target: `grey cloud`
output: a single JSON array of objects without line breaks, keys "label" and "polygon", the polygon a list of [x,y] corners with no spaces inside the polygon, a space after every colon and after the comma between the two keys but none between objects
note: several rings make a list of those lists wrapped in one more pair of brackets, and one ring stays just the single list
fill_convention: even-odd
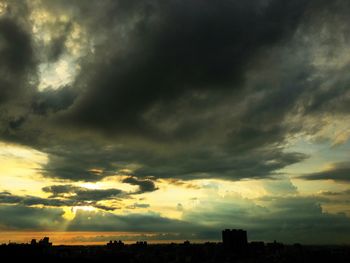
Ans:
[{"label": "grey cloud", "polygon": [[[12,115],[17,115],[15,107],[12,112],[8,113],[6,111],[7,107],[11,107],[12,104],[19,103],[26,104],[26,100],[31,97],[34,92],[34,88],[30,81],[35,83],[36,77],[35,67],[36,65],[35,56],[32,44],[32,37],[20,23],[14,19],[3,17],[0,20],[0,54],[1,58],[0,65],[0,92],[1,120],[0,121],[7,121],[6,126],[9,126],[11,118],[16,118]],[[17,105],[17,109],[21,106]]]},{"label": "grey cloud", "polygon": [[46,230],[63,230],[64,224],[66,222],[63,216],[64,212],[62,209],[54,208],[40,208],[28,207],[20,205],[10,205],[6,206],[0,206],[0,229],[8,231],[9,230],[37,230],[41,231]]},{"label": "grey cloud", "polygon": [[271,180],[265,180],[263,183],[264,188],[271,194],[280,195],[293,194],[297,194],[298,192],[298,190],[296,186],[291,182],[290,178],[287,177],[283,178],[282,176],[277,177],[279,178],[275,178]]},{"label": "grey cloud", "polygon": [[120,208],[114,204],[110,205],[104,205],[100,203],[101,201],[112,200],[118,200],[122,198],[128,198],[121,190],[117,189],[104,189],[106,190],[98,189],[87,189],[78,187],[74,187],[69,185],[61,185],[59,186],[44,187],[42,191],[53,193],[49,198],[43,198],[35,196],[26,195],[24,196],[14,195],[8,192],[0,192],[0,204],[11,204],[16,205],[29,206],[42,205],[46,207],[79,206],[92,206],[99,209],[110,211]]},{"label": "grey cloud", "polygon": [[[278,238],[288,240],[291,242],[298,240],[303,243],[314,243],[314,242],[326,244],[330,242],[335,243],[340,243],[347,242],[349,231],[350,233],[349,217],[342,213],[334,214],[328,213],[323,210],[320,204],[322,200],[302,198],[294,198],[290,199],[286,198],[281,200],[276,200],[274,204],[276,211],[266,218],[265,224],[267,233],[269,224],[279,226],[283,226],[278,230],[280,231],[277,235],[276,230],[271,227],[271,235],[275,235]],[[260,232],[264,232],[263,228]]]},{"label": "grey cloud", "polygon": [[31,107],[34,114],[41,115],[46,115],[55,113],[60,111],[66,109],[73,104],[77,96],[77,91],[70,87],[66,86],[56,90],[52,89],[46,89],[42,91],[35,94],[33,98]]},{"label": "grey cloud", "polygon": [[158,156],[153,159],[149,160],[147,164],[134,172],[136,176],[154,176],[157,178],[180,178],[185,179],[208,178],[214,177],[219,178],[235,180],[239,180],[245,178],[264,178],[272,176],[275,171],[287,166],[304,160],[308,156],[298,153],[282,153],[275,149],[264,149],[238,154],[216,149],[203,149],[197,148],[196,150],[188,151],[186,156],[182,154],[177,155],[163,156]]},{"label": "grey cloud", "polygon": [[65,194],[72,194],[76,191],[80,190],[80,187],[78,187],[70,185],[50,185],[52,186],[47,186],[42,189],[45,192],[51,193],[53,195],[50,197],[59,197],[64,195]]},{"label": "grey cloud", "polygon": [[67,230],[74,231],[119,231],[142,232],[173,232],[192,231],[196,229],[195,224],[189,222],[163,217],[156,213],[149,212],[144,214],[138,213],[123,215],[117,215],[106,212],[97,212],[77,211],[75,218],[70,223]]},{"label": "grey cloud", "polygon": [[[324,113],[341,114],[348,114],[350,109],[349,106],[349,94],[348,89],[349,77],[346,73],[349,69],[349,64],[347,60],[344,60],[344,55],[349,42],[348,36],[349,34],[349,27],[342,27],[341,25],[349,23],[349,18],[347,14],[350,7],[349,1],[336,1],[334,5],[330,5],[326,8],[319,10],[319,13],[306,28],[304,34],[309,36],[309,41],[305,42],[312,44],[311,52],[318,51],[318,57],[321,58],[321,65],[316,65],[314,76],[314,85],[312,85],[304,92],[303,105],[305,111],[305,115],[320,115]],[[318,33],[322,30],[323,34]]]},{"label": "grey cloud", "polygon": [[88,200],[103,200],[114,199],[119,197],[122,196],[123,193],[124,192],[118,189],[99,189],[87,190],[83,189],[85,190],[79,190],[75,192],[76,194],[76,199],[85,201]]},{"label": "grey cloud", "polygon": [[350,180],[350,164],[348,163],[335,163],[333,168],[329,170],[325,171],[312,173],[298,177],[306,180],[331,180],[343,182],[349,182]]},{"label": "grey cloud", "polygon": [[69,199],[77,201],[99,201],[103,200],[116,199],[125,196],[125,194],[122,190],[116,189],[89,189],[81,187],[78,187],[70,185],[51,185],[53,186],[43,187],[43,191],[47,192],[52,193],[52,197],[61,197],[67,194],[74,194]]},{"label": "grey cloud", "polygon": [[57,147],[44,148],[50,157],[48,162],[42,169],[43,174],[47,177],[76,181],[97,181],[102,179],[105,177],[115,175],[121,164],[128,164],[133,156],[134,155],[143,153],[143,149],[138,150],[136,149],[131,150],[122,145],[112,143],[112,145],[106,146],[105,141],[90,135],[87,136],[82,134],[77,139],[73,130],[72,134],[67,134],[68,140],[63,142],[58,138],[59,146]]},{"label": "grey cloud", "polygon": [[27,206],[39,205],[50,206],[59,206],[72,205],[72,203],[66,200],[54,199],[47,199],[34,196],[24,196],[12,195],[11,193],[7,192],[0,192],[0,203],[3,204],[13,204]]},{"label": "grey cloud", "polygon": [[147,180],[149,179],[144,180],[138,179],[134,177],[128,177],[122,180],[123,183],[127,183],[132,185],[136,185],[140,188],[139,189],[136,193],[140,193],[151,192],[155,191],[159,188],[157,188],[152,180]]},{"label": "grey cloud", "polygon": [[[151,1],[130,5],[133,9],[126,9],[125,13],[140,18],[134,25],[129,20],[126,29],[122,28],[123,34],[127,34],[127,41],[120,40],[120,32],[117,27],[112,41],[119,41],[119,45],[127,45],[127,49],[122,52],[106,51],[104,44],[95,53],[107,56],[110,62],[94,69],[93,78],[81,76],[78,80],[88,82],[92,88],[77,103],[67,115],[72,122],[91,127],[130,133],[155,133],[155,136],[162,136],[162,132],[143,120],[143,116],[154,104],[175,100],[194,91],[216,90],[236,90],[240,88],[245,70],[249,61],[265,47],[273,45],[291,37],[307,8],[309,1],[300,0],[292,3],[284,4],[280,1],[246,1],[242,3],[238,1],[225,1],[219,4],[208,1],[197,2],[193,1]],[[117,1],[115,7],[123,5],[124,1]],[[111,44],[108,40],[107,45]]]},{"label": "grey cloud", "polygon": [[[48,49],[54,52],[34,51],[49,58],[39,58],[44,62],[56,59],[65,52],[64,37],[71,29],[71,23],[78,23],[91,38],[93,51],[79,61],[80,73],[71,85],[54,90],[48,89],[29,96],[29,107],[17,113],[13,105],[8,105],[0,113],[1,128],[0,135],[3,140],[22,143],[43,151],[49,155],[49,161],[41,170],[44,176],[59,179],[75,181],[97,181],[114,174],[119,169],[130,164],[136,164],[140,166],[132,175],[138,181],[149,177],[190,179],[205,178],[221,178],[229,180],[271,177],[287,166],[304,160],[309,156],[299,153],[285,151],[285,141],[287,137],[301,131],[304,127],[288,123],[287,116],[297,112],[301,106],[304,116],[320,113],[329,108],[317,105],[333,104],[346,90],[346,67],[340,71],[338,76],[332,83],[344,83],[328,89],[321,89],[319,85],[325,79],[319,78],[304,40],[312,38],[306,28],[314,26],[319,14],[326,22],[331,19],[327,11],[331,5],[340,21],[344,21],[337,7],[341,2],[342,10],[349,10],[345,0],[333,5],[322,1],[297,0],[287,4],[282,1],[224,1],[217,3],[210,1],[119,1],[99,1],[44,1],[41,6],[52,11],[66,12],[69,21],[52,28],[59,35]],[[23,49],[23,72],[33,62],[31,40],[32,36],[18,26],[13,17],[6,23],[16,29],[10,34],[4,29],[9,38],[22,40],[19,48]],[[145,191],[156,190],[150,182],[143,186]],[[5,61],[4,67],[12,66]],[[3,112],[12,112],[10,117]]]},{"label": "grey cloud", "polygon": [[350,189],[348,190],[338,192],[330,191],[322,191],[321,194],[327,196],[343,196],[350,195]]},{"label": "grey cloud", "polygon": [[119,206],[111,205],[113,206],[109,205],[93,204],[93,207],[103,210],[108,211],[113,211],[120,208]]},{"label": "grey cloud", "polygon": [[[72,24],[68,22],[61,25],[62,29],[60,33],[56,38],[51,41],[51,44],[48,49],[48,61],[51,62],[57,61],[59,58],[64,52],[66,48],[65,45],[67,38],[71,30],[72,26]],[[57,23],[56,26],[57,28]]]},{"label": "grey cloud", "polygon": [[[107,211],[122,207],[116,202],[131,195],[158,190],[155,184],[159,178],[180,180],[218,178],[230,180],[279,178],[283,168],[303,161],[310,156],[297,152],[288,152],[287,140],[296,134],[315,133],[304,126],[303,120],[330,115],[336,117],[349,115],[349,66],[347,60],[340,59],[342,52],[349,53],[349,1],[301,0],[290,1],[276,0],[226,0],[220,1],[162,0],[42,1],[41,7],[52,12],[66,14],[69,22],[49,24],[52,40],[47,43],[38,43],[36,36],[32,34],[32,22],[28,17],[34,7],[19,1],[9,1],[9,11],[0,21],[0,138],[4,141],[23,144],[46,153],[49,159],[38,171],[45,177],[68,181],[67,185],[45,186],[44,191],[52,195],[48,198],[13,195],[7,192],[0,193],[0,226],[9,229],[32,229],[58,228],[66,223],[62,218],[61,206],[89,205]],[[218,239],[218,229],[241,226],[248,229],[252,239],[277,239],[288,242],[327,242],[332,239],[338,242],[349,242],[349,218],[342,214],[331,214],[323,211],[321,203],[344,202],[349,193],[345,193],[323,193],[321,198],[268,198],[258,201],[269,203],[266,207],[238,198],[226,201],[216,197],[211,201],[196,200],[201,204],[192,211],[187,211],[185,205],[179,208],[183,214],[182,220],[174,220],[153,213],[143,214],[115,215],[111,213],[78,211],[68,230],[168,232],[172,236],[186,237],[189,233],[197,237]],[[74,24],[79,25],[89,40],[89,50],[77,63],[81,71],[69,86],[41,91],[36,90],[40,63],[52,63],[68,53],[66,42]],[[68,184],[73,181],[98,181],[131,167],[129,177],[123,182],[140,187],[134,193],[125,193],[118,189],[90,190]],[[349,182],[349,164],[336,164],[332,170],[302,175],[303,180],[316,180],[330,179],[342,182]],[[297,190],[287,179],[281,186],[270,181],[264,188],[276,194],[297,194]],[[129,208],[150,208],[145,204],[136,203]],[[290,117],[300,115],[301,122],[295,123]],[[103,200],[114,200],[113,205],[107,206]],[[39,209],[37,205],[56,207]]]},{"label": "grey cloud", "polygon": [[[244,228],[248,230],[250,240],[269,240],[276,239],[280,241],[289,243],[300,242],[307,244],[345,243],[349,241],[350,226],[349,219],[344,213],[333,214],[323,211],[321,203],[328,201],[324,198],[312,197],[296,197],[292,196],[263,198],[258,202],[264,205],[256,205],[253,201],[237,196],[214,197],[209,195],[207,199],[199,199],[195,208],[188,210],[184,208],[181,220],[171,219],[152,212],[118,215],[107,212],[97,211],[93,212],[77,210],[75,217],[70,223],[62,218],[63,211],[59,209],[26,207],[21,205],[12,205],[0,206],[0,226],[8,229],[27,230],[40,229],[56,229],[65,225],[67,231],[121,231],[153,233],[157,234],[148,239],[167,240],[179,239],[202,240],[218,240],[220,236],[220,230],[224,228]],[[9,195],[7,192],[2,195]]]},{"label": "grey cloud", "polygon": [[95,230],[102,231],[126,231],[137,232],[168,233],[176,236],[180,239],[186,237],[194,240],[199,239],[216,240],[220,239],[220,230],[226,228],[244,228],[248,230],[250,240],[271,240],[276,239],[280,241],[290,243],[301,242],[307,244],[327,244],[331,242],[340,244],[349,241],[350,226],[349,219],[345,214],[333,214],[323,211],[321,203],[325,200],[313,197],[275,197],[262,200],[269,207],[259,206],[249,200],[237,197],[233,199],[217,198],[211,198],[207,200],[202,199],[194,209],[188,210],[184,209],[182,220],[177,220],[166,218],[154,213],[138,214],[116,215],[105,212],[94,212],[80,211],[70,225],[68,230],[83,231]]},{"label": "grey cloud", "polygon": [[207,200],[202,200],[196,208],[184,212],[184,220],[200,222],[203,225],[209,225],[218,229],[231,228],[243,228],[248,230],[249,240],[264,240],[269,241],[273,239],[288,243],[300,242],[304,244],[323,244],[336,243],[341,244],[349,241],[350,225],[349,217],[341,213],[337,214],[333,214],[323,211],[321,204],[327,200],[321,198],[309,197],[275,197],[265,200],[266,207],[257,205],[250,201],[236,197],[227,201],[222,198],[218,198]]},{"label": "grey cloud", "polygon": [[[48,164],[43,168],[43,174],[48,177],[71,180],[76,181],[96,181],[100,180],[104,177],[110,175],[109,170],[101,174],[95,171],[94,169],[102,166],[105,169],[112,169],[108,159],[101,156],[107,154],[106,152],[102,153],[100,157],[94,149],[89,148],[84,150],[88,151],[83,154],[68,148],[67,151],[63,150],[62,152],[57,155],[55,153],[51,154]],[[95,151],[96,155],[92,153]]]},{"label": "grey cloud", "polygon": [[33,49],[31,41],[31,35],[24,30],[20,25],[13,20],[8,18],[3,18],[0,20],[1,44],[1,54],[2,58],[1,63],[1,69],[7,68],[9,70],[8,73],[20,74],[24,72],[29,69],[28,67],[32,65],[34,58]]},{"label": "grey cloud", "polygon": [[[147,178],[176,178],[185,180],[203,178],[221,178],[231,180],[239,180],[245,178],[263,178],[270,177],[276,174],[278,170],[292,164],[300,162],[309,157],[304,154],[293,152],[284,152],[280,149],[274,147],[270,148],[257,148],[251,147],[240,153],[233,151],[228,147],[221,147],[196,145],[196,148],[191,146],[172,150],[170,149],[166,152],[160,152],[156,148],[146,149],[136,145],[136,147],[126,145],[106,148],[102,146],[82,146],[73,142],[71,146],[76,145],[71,148],[67,148],[61,152],[54,152],[50,157],[49,161],[42,169],[44,176],[75,181],[97,181],[109,176],[117,174],[119,170],[126,168],[130,163],[139,164],[139,167],[135,168],[130,177],[126,178],[123,182],[139,186],[139,193],[155,191],[157,188],[154,181]],[[101,170],[97,173],[94,169],[96,168]]]}]

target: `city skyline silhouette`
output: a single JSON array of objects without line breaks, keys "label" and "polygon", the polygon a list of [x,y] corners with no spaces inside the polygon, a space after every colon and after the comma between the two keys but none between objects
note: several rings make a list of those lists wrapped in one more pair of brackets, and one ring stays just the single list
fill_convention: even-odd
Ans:
[{"label": "city skyline silhouette", "polygon": [[164,261],[195,261],[230,262],[242,259],[254,262],[260,253],[263,261],[270,262],[297,259],[308,261],[314,255],[324,261],[339,253],[340,258],[345,257],[350,241],[350,90],[350,0],[344,0],[89,0],[0,0],[0,243],[5,253],[31,254],[51,258],[78,256],[80,246],[85,259],[94,261],[94,253],[104,257],[124,257],[126,261],[151,260],[158,252]]}]

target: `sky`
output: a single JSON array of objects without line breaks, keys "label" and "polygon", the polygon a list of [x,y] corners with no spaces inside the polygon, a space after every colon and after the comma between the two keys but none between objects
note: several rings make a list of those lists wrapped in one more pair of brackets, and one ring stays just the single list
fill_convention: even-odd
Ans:
[{"label": "sky", "polygon": [[0,242],[25,242],[48,235],[55,244],[102,244],[112,239],[164,242],[190,240],[196,242],[221,240],[221,229],[238,228],[247,229],[249,240],[278,241],[287,243],[322,244],[350,244],[350,78],[348,73],[350,68],[350,2],[346,0],[220,0],[105,0],[101,1],[65,0],[0,0]]}]

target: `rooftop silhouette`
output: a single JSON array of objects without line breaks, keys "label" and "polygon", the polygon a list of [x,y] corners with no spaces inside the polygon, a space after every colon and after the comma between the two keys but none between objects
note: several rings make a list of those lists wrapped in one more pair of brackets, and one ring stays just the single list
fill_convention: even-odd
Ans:
[{"label": "rooftop silhouette", "polygon": [[241,252],[247,249],[248,242],[247,237],[247,231],[240,229],[235,229],[229,230],[231,229],[226,229],[222,231],[222,238],[223,244],[226,249],[230,249],[235,251],[237,252]]},{"label": "rooftop silhouette", "polygon": [[11,242],[0,245],[0,253],[2,260],[38,261],[47,262],[98,262],[102,260],[108,260],[116,262],[152,262],[156,263],[163,262],[198,262],[202,263],[211,262],[286,262],[311,262],[315,261],[320,262],[349,262],[350,256],[350,247],[346,246],[303,246],[299,244],[289,245],[285,245],[276,241],[270,243],[266,243],[262,241],[256,241],[248,242],[248,238],[247,231],[240,229],[226,229],[222,231],[222,242],[218,242],[192,243],[187,240],[182,243],[156,244],[149,244],[145,241],[138,241],[132,244],[126,244],[120,240],[110,240],[106,245],[94,246],[65,246],[61,245],[55,246],[49,241],[49,237],[45,237],[38,242],[33,238],[30,243],[25,243],[19,244]]}]

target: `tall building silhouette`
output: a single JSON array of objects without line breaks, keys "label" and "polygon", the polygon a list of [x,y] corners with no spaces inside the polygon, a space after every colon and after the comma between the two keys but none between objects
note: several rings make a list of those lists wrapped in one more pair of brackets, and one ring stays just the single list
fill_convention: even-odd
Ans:
[{"label": "tall building silhouette", "polygon": [[222,238],[223,244],[226,249],[229,249],[235,251],[242,251],[246,249],[248,244],[247,237],[247,231],[240,229],[226,229],[222,231]]},{"label": "tall building silhouette", "polygon": [[46,247],[51,247],[52,245],[51,241],[50,243],[49,241],[49,237],[45,237],[39,241],[38,244],[39,246]]}]

